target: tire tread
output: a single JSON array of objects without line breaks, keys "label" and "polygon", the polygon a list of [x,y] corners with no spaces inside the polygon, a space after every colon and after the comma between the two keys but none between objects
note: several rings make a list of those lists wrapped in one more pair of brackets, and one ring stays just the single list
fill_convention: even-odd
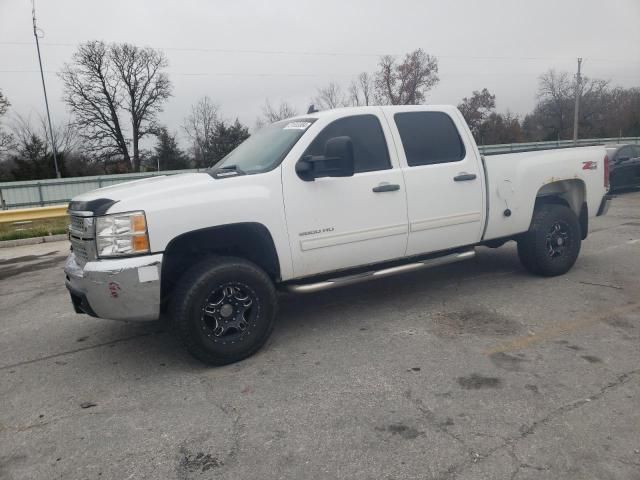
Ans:
[{"label": "tire tread", "polygon": [[[274,327],[277,307],[277,296],[275,288],[269,276],[264,271],[254,264],[241,258],[231,257],[212,256],[202,260],[183,275],[177,285],[170,306],[173,328],[184,347],[195,357],[205,363],[213,365],[223,365],[236,362],[254,354],[262,347],[270,335]],[[206,348],[191,332],[189,322],[189,315],[191,307],[200,289],[205,287],[213,276],[225,273],[227,270],[233,272],[243,271],[256,277],[256,281],[261,282],[268,292],[267,297],[261,300],[269,304],[271,311],[265,320],[269,323],[267,329],[250,348],[238,354],[230,355],[223,355],[217,354]]]},{"label": "tire tread", "polygon": [[[565,274],[574,264],[580,251],[581,239],[579,219],[571,209],[564,205],[552,203],[539,205],[534,211],[530,228],[517,242],[518,256],[523,266],[532,273],[542,276],[555,276]],[[577,247],[574,252],[574,258],[567,261],[565,265],[549,264],[545,250],[546,246],[542,244],[541,232],[544,233],[546,226],[559,216],[568,222],[574,231],[572,240]]]}]

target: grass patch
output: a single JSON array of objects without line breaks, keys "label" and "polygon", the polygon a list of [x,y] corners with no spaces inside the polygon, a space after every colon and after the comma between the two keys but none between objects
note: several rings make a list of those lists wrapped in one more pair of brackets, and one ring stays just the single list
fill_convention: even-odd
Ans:
[{"label": "grass patch", "polygon": [[35,220],[28,222],[0,223],[0,241],[47,236],[67,233],[69,218],[67,216],[58,218]]}]

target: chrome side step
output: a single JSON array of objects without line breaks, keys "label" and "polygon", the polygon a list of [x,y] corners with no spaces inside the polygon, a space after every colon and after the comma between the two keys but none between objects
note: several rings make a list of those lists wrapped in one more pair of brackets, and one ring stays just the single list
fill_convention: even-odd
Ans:
[{"label": "chrome side step", "polygon": [[408,264],[352,275],[342,277],[338,277],[315,283],[299,284],[288,284],[284,286],[287,291],[298,293],[310,293],[355,283],[367,280],[389,276],[399,273],[443,265],[474,258],[476,254],[474,249],[466,251],[455,253],[435,258],[423,260]]}]

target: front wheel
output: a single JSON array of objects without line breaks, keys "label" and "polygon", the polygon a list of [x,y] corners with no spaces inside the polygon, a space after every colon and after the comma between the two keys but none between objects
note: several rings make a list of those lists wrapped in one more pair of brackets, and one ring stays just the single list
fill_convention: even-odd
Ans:
[{"label": "front wheel", "polygon": [[256,265],[243,259],[231,257],[211,257],[191,268],[181,279],[175,292],[171,307],[174,324],[180,338],[190,353],[203,362],[215,365],[222,365],[238,361],[255,353],[266,341],[273,329],[277,307],[277,297],[273,283],[266,273]]},{"label": "front wheel", "polygon": [[578,218],[572,210],[566,206],[557,204],[542,204],[536,208],[529,231],[522,235],[518,242],[518,255],[523,266],[533,273],[543,276],[554,276],[561,275],[570,270],[576,261],[581,247],[581,229]]}]

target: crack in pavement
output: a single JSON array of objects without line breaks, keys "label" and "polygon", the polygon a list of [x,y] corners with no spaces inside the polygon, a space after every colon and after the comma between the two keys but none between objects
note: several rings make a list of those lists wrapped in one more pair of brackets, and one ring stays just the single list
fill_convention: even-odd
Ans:
[{"label": "crack in pavement", "polygon": [[552,419],[558,416],[561,416],[586,404],[599,399],[612,389],[627,383],[633,375],[640,373],[640,368],[632,371],[618,375],[615,381],[609,383],[602,387],[599,392],[588,397],[560,407],[552,412],[548,415],[540,420],[534,422],[529,426],[521,429],[521,434],[520,438],[524,438],[529,435],[533,434],[539,426],[548,424]]},{"label": "crack in pavement", "polygon": [[54,423],[72,418],[81,416],[102,415],[106,415],[113,414],[113,412],[88,412],[66,415],[67,416],[56,417],[46,421],[37,423],[20,426],[4,425],[0,425],[0,433],[6,431],[20,432],[24,432],[32,429],[41,428]]},{"label": "crack in pavement", "polygon": [[60,357],[80,352],[128,341],[134,339],[154,335],[162,332],[155,331],[153,332],[146,332],[102,343],[87,346],[67,351],[49,355],[8,365],[0,366],[0,371],[12,368],[14,368]]},{"label": "crack in pavement", "polygon": [[460,436],[448,430],[442,422],[438,422],[435,414],[432,410],[425,406],[421,399],[413,397],[412,392],[409,388],[405,393],[405,396],[433,427],[440,432],[451,438],[463,447],[467,454],[473,457],[477,457],[478,454],[471,449]]},{"label": "crack in pavement", "polygon": [[[520,428],[519,435],[508,438],[503,443],[480,455],[476,454],[471,458],[457,464],[453,464],[437,478],[442,479],[454,479],[471,465],[477,463],[482,462],[501,450],[508,449],[507,452],[519,465],[514,449],[517,443],[529,436],[534,434],[539,427],[547,425],[553,420],[596,400],[602,398],[605,394],[614,389],[629,382],[633,376],[640,373],[640,369],[636,369],[629,372],[623,373],[617,376],[615,380],[608,383],[599,389],[600,390],[586,398],[580,399],[562,406],[552,411],[544,417],[535,421],[529,425],[524,425]],[[518,472],[524,466],[520,465],[512,474],[511,479],[514,479]]]}]

